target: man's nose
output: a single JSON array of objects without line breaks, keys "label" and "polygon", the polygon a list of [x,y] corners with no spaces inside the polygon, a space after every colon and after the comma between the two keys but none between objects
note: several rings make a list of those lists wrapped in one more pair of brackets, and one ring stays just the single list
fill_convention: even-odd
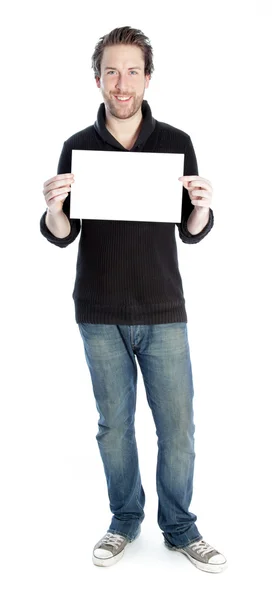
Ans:
[{"label": "man's nose", "polygon": [[127,78],[124,74],[124,76],[120,76],[117,81],[116,86],[118,89],[122,90],[126,90],[127,88]]}]

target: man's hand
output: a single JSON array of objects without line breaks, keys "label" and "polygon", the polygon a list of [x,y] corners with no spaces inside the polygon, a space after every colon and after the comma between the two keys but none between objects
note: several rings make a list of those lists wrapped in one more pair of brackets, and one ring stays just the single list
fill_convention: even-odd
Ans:
[{"label": "man's hand", "polygon": [[183,176],[178,179],[182,182],[184,186],[188,191],[191,202],[194,206],[195,211],[199,211],[208,212],[212,201],[213,189],[210,181],[200,176],[193,175],[191,176]]}]

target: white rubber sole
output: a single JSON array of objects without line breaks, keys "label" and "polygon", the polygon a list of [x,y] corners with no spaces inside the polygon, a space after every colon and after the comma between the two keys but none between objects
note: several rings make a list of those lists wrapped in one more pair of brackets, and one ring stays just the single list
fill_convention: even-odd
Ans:
[{"label": "white rubber sole", "polygon": [[120,553],[112,557],[103,559],[96,557],[93,553],[92,561],[93,559],[93,564],[97,566],[106,567],[114,565],[117,562],[123,557],[125,551],[125,547]]}]

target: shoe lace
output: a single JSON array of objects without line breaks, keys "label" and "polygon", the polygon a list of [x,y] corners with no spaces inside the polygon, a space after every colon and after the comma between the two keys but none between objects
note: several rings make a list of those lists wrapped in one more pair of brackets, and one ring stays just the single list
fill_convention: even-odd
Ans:
[{"label": "shoe lace", "polygon": [[215,550],[214,549],[214,548],[203,540],[204,539],[202,539],[195,542],[192,542],[189,546],[198,553],[203,556],[208,553]]},{"label": "shoe lace", "polygon": [[123,542],[124,538],[123,536],[117,534],[107,533],[103,538],[101,543],[104,544],[109,544],[115,547],[116,548]]}]

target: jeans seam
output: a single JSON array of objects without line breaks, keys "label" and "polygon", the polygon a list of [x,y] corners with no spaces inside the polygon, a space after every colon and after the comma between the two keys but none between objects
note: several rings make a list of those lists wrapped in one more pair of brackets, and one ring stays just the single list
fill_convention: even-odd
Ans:
[{"label": "jeans seam", "polygon": [[[167,540],[166,540],[170,545],[170,546],[181,549],[185,548],[185,547],[194,542],[200,540],[204,538],[201,536],[197,536],[199,537],[189,540],[188,540],[186,544],[182,546],[177,546],[173,544]],[[187,537],[188,539],[188,536]]]}]

